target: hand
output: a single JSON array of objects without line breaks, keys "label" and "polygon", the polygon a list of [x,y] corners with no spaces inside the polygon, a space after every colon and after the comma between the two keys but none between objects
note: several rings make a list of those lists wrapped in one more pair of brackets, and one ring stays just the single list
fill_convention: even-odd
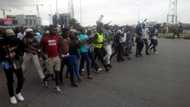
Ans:
[{"label": "hand", "polygon": [[10,54],[10,58],[14,58],[16,54],[15,52],[11,53]]},{"label": "hand", "polygon": [[62,58],[66,57],[70,55],[69,53],[65,54],[62,54],[61,56]]}]

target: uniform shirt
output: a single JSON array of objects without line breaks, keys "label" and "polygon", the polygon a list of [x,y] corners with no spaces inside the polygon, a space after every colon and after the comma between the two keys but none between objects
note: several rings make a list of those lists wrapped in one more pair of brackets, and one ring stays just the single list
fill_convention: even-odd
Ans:
[{"label": "uniform shirt", "polygon": [[101,33],[97,33],[96,36],[96,38],[93,43],[95,48],[101,48],[105,45],[103,45],[105,40],[104,34],[103,33],[99,34]]},{"label": "uniform shirt", "polygon": [[52,35],[48,36],[45,36],[42,40],[42,44],[46,53],[47,53],[48,57],[51,58],[59,56],[60,46],[61,37],[57,35]]}]

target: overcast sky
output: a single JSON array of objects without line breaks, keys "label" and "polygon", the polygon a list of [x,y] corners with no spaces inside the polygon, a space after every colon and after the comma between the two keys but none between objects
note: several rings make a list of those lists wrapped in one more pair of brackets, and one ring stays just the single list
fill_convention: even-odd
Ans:
[{"label": "overcast sky", "polygon": [[[85,25],[93,25],[102,13],[105,16],[103,21],[106,22],[112,21],[113,24],[136,24],[139,18],[142,19],[146,18],[150,21],[165,22],[166,20],[166,16],[168,12],[169,8],[169,0],[81,0],[82,8],[81,13],[82,11],[82,24]],[[11,9],[11,12],[7,12],[7,14],[36,14],[36,7],[35,9],[36,0],[0,0],[0,7],[2,8]],[[43,24],[48,24],[50,20],[50,18],[48,14],[53,13],[55,13],[55,6],[56,0],[38,0],[39,4],[43,4],[43,6],[40,6],[40,16],[41,16],[43,20]],[[186,22],[186,23],[190,22],[190,0],[178,0],[178,10],[179,20],[182,22]],[[68,12],[68,1],[70,0],[58,0],[58,3],[59,13],[64,12]],[[79,21],[80,17],[80,0],[74,0],[75,16]],[[2,12],[0,12],[0,16],[2,17]]]}]

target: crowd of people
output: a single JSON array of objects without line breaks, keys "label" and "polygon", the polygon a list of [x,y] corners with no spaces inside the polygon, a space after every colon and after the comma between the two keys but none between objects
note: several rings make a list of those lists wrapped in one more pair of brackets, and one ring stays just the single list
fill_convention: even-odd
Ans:
[{"label": "crowd of people", "polygon": [[[29,28],[21,29],[6,29],[0,33],[0,62],[7,81],[8,92],[10,97],[10,104],[16,104],[20,101],[25,101],[22,92],[24,81],[24,77],[23,72],[33,72],[38,74],[41,82],[44,87],[48,87],[49,81],[55,81],[55,90],[59,93],[63,94],[61,87],[64,81],[64,77],[70,79],[71,86],[78,87],[80,83],[85,77],[90,80],[94,78],[92,74],[93,72],[97,73],[105,71],[106,72],[110,72],[114,56],[116,56],[116,60],[120,63],[126,60],[131,60],[133,52],[133,47],[136,46],[136,57],[141,57],[144,45],[145,45],[145,54],[149,55],[152,53],[157,53],[158,35],[158,28],[155,26],[147,26],[143,23],[139,23],[133,31],[131,28],[126,26],[122,27],[108,26],[100,29],[92,30],[85,28],[76,29],[72,28],[59,28],[56,26],[50,26],[42,31],[37,31],[39,30]],[[17,79],[17,84],[16,93],[14,90],[14,81],[13,74],[15,74]]]}]

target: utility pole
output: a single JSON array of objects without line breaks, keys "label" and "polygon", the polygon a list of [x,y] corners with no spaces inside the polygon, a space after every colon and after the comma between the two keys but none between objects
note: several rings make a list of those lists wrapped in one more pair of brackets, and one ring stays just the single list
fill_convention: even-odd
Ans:
[{"label": "utility pole", "polygon": [[69,0],[68,5],[69,11],[71,18],[74,18],[74,5],[73,0]]},{"label": "utility pole", "polygon": [[52,8],[52,4],[49,4],[50,8],[49,18],[50,22],[49,22],[51,26],[53,23],[53,13]]},{"label": "utility pole", "polygon": [[1,8],[1,10],[3,14],[3,18],[6,18],[6,11],[10,11],[8,12],[12,11],[9,9],[5,9]]},{"label": "utility pole", "polygon": [[39,6],[43,6],[43,4],[39,4],[38,0],[34,1],[37,3],[35,3],[36,5],[36,9],[38,21],[38,24],[41,25],[41,21],[40,12]]},{"label": "utility pole", "polygon": [[80,0],[80,23],[82,26],[82,0]]},{"label": "utility pole", "polygon": [[140,0],[138,0],[136,1],[137,13],[137,22],[140,22],[141,20],[141,9],[140,11],[141,7],[141,3]]},{"label": "utility pole", "polygon": [[58,0],[56,0],[56,23],[58,26],[59,22],[59,18],[58,5]]},{"label": "utility pole", "polygon": [[170,24],[177,24],[178,22],[178,16],[177,12],[178,8],[178,1],[176,0],[169,0],[169,10],[167,16],[167,23]]}]

